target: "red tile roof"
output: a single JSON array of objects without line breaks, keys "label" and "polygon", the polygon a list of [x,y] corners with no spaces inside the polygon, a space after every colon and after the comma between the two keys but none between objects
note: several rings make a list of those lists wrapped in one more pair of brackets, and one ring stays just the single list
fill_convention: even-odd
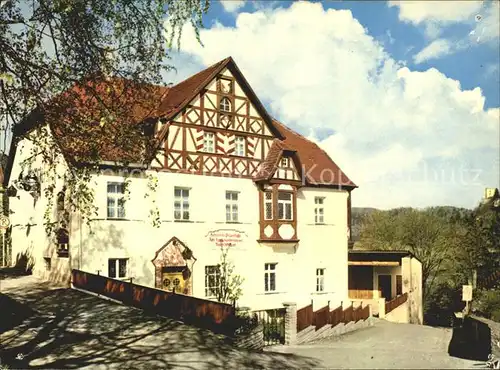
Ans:
[{"label": "red tile roof", "polygon": [[[116,78],[78,84],[71,89],[52,100],[46,109],[45,119],[51,110],[56,112],[62,119],[49,120],[55,137],[67,159],[75,163],[83,161],[89,156],[105,161],[130,162],[146,162],[151,159],[148,150],[154,150],[155,139],[143,135],[137,125],[149,119],[155,120],[159,117],[170,119],[203,89],[224,67],[229,66],[240,80],[242,86],[254,103],[259,109],[276,138],[273,142],[267,158],[262,164],[255,180],[265,179],[272,175],[284,150],[295,151],[302,168],[298,171],[305,177],[305,185],[320,185],[356,187],[354,183],[345,175],[331,158],[317,145],[269,116],[235,64],[230,56],[172,87],[139,84],[127,80]],[[102,125],[99,120],[108,115],[96,100],[95,95],[118,112],[119,117]],[[131,129],[126,134],[116,135],[118,131],[122,132],[124,124]],[[74,117],[78,116],[85,118],[79,120]],[[90,89],[94,94],[87,94]]]},{"label": "red tile roof", "polygon": [[281,122],[274,120],[273,122],[285,138],[284,143],[285,149],[296,151],[300,160],[303,170],[301,175],[305,177],[306,184],[313,185],[328,185],[356,187],[356,186],[329,156],[327,153],[316,144],[282,124]]},{"label": "red tile roof", "polygon": [[159,114],[168,120],[173,117],[181,107],[193,99],[198,92],[214,78],[220,69],[231,61],[231,57],[229,57],[201,71],[172,87],[169,92],[163,100],[159,109]]},{"label": "red tile roof", "polygon": [[[45,118],[49,121],[55,139],[60,146],[67,159],[73,162],[85,162],[85,158],[97,158],[108,161],[143,162],[147,143],[138,125],[151,117],[157,116],[160,105],[168,91],[167,87],[154,85],[138,84],[131,81],[118,78],[112,78],[105,80],[76,84],[71,89],[51,100],[50,104],[45,110]],[[113,113],[110,120],[101,122],[101,118],[110,116],[105,106]],[[95,96],[98,96],[103,104],[99,104]],[[50,115],[54,115],[54,119],[50,119]]]},{"label": "red tile roof", "polygon": [[258,172],[254,177],[254,181],[266,180],[270,179],[274,172],[277,167],[285,146],[283,141],[278,139],[274,139],[266,158],[261,164]]}]

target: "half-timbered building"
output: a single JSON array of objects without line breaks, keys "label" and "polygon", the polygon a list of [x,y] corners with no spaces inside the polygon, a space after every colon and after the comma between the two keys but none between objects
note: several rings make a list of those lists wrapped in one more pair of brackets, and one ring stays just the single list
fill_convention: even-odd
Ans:
[{"label": "half-timbered building", "polygon": [[[87,227],[75,213],[56,237],[47,237],[44,231],[43,178],[40,182],[40,200],[33,204],[33,194],[18,184],[36,173],[35,168],[27,169],[20,164],[30,153],[30,135],[35,125],[27,119],[16,130],[6,171],[6,186],[18,189],[11,201],[13,254],[29,250],[35,260],[34,272],[50,278],[67,279],[72,268],[122,279],[132,279],[136,283],[201,297],[214,298],[222,247],[228,249],[228,257],[234,264],[234,273],[244,277],[239,304],[257,309],[278,307],[285,301],[324,303],[329,300],[332,305],[348,298],[348,246],[350,239],[350,193],[356,186],[321,148],[270,116],[231,57],[227,58],[172,87],[157,87],[151,97],[156,107],[140,118],[150,150],[139,151],[121,165],[121,157],[130,154],[104,148],[109,144],[104,137],[101,146],[101,170],[94,174],[94,197],[98,212]],[[65,155],[60,171],[66,171],[76,162],[72,140],[63,127],[51,126],[51,133]],[[56,190],[64,197],[62,181]],[[91,138],[80,137],[82,145]]]}]

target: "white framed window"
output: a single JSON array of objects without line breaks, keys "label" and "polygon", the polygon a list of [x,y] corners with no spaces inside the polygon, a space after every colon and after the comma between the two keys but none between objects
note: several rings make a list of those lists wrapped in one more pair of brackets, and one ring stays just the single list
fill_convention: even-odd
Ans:
[{"label": "white framed window", "polygon": [[293,194],[288,192],[278,192],[278,219],[281,220],[293,220],[293,214],[292,210],[293,202]]},{"label": "white framed window", "polygon": [[265,220],[272,220],[273,218],[273,209],[272,192],[267,190],[264,194],[264,216]]},{"label": "white framed window", "polygon": [[275,292],[276,290],[276,271],[277,263],[266,263],[265,266],[265,275],[264,273],[265,281],[264,288],[265,292]]},{"label": "white framed window", "polygon": [[315,223],[318,224],[323,224],[324,222],[324,202],[325,198],[323,197],[315,197],[315,206],[314,210],[315,216]]},{"label": "white framed window", "polygon": [[185,188],[175,187],[174,190],[174,219],[177,220],[185,221],[190,219],[189,206],[189,189]]},{"label": "white framed window", "polygon": [[107,182],[107,218],[125,218],[125,206],[124,208],[125,200],[125,194],[124,196],[125,188],[124,183],[120,182]]},{"label": "white framed window", "polygon": [[241,136],[236,136],[235,139],[235,152],[234,150],[235,155],[240,156],[245,156],[246,154],[246,141],[245,137]]},{"label": "white framed window", "polygon": [[229,98],[225,97],[222,97],[219,104],[219,108],[221,111],[230,112],[231,110],[231,102]]},{"label": "white framed window", "polygon": [[238,192],[234,191],[226,191],[226,222],[238,222]]},{"label": "white framed window", "polygon": [[289,167],[289,158],[285,157],[284,156],[281,160],[281,167]]},{"label": "white framed window", "polygon": [[204,132],[203,145],[203,151],[210,153],[215,153],[215,137],[214,133],[210,132]]},{"label": "white framed window", "polygon": [[220,277],[220,268],[216,264],[211,266],[205,266],[205,297],[217,297],[218,293]]},{"label": "white framed window", "polygon": [[108,277],[115,278],[126,278],[128,275],[128,259],[124,258],[115,258],[111,259],[108,259]]},{"label": "white framed window", "polygon": [[325,274],[325,269],[323,268],[319,268],[317,269],[316,270],[316,292],[324,292],[325,288],[324,282]]}]

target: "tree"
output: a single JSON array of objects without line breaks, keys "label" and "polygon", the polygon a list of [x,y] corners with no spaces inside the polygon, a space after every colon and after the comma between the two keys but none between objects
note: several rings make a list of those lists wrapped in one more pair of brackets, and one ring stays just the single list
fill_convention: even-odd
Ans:
[{"label": "tree", "polygon": [[[12,129],[22,133],[41,121],[49,125],[37,128],[30,137],[34,145],[31,156],[22,164],[22,168],[30,168],[37,158],[44,173],[44,194],[48,200],[45,221],[47,232],[51,233],[54,223],[51,219],[56,181],[61,180],[66,184],[70,209],[79,211],[86,223],[97,212],[93,202],[93,190],[89,182],[102,156],[101,148],[111,140],[122,153],[136,153],[146,150],[144,138],[151,128],[139,124],[152,111],[154,102],[158,102],[166,89],[161,87],[162,73],[175,67],[168,63],[170,47],[176,42],[179,48],[182,28],[186,22],[191,22],[199,39],[199,30],[202,26],[202,15],[208,11],[209,0],[7,0],[0,3],[0,115],[4,152]],[[57,169],[58,164],[66,159],[60,148],[61,141],[77,137],[74,145],[78,166],[73,165],[62,179]],[[130,159],[125,156],[119,160],[126,162]]]},{"label": "tree", "polygon": [[377,211],[368,216],[362,227],[360,244],[363,249],[398,250],[407,250],[422,262],[422,280],[424,288],[424,297],[431,289],[436,278],[442,271],[444,262],[452,255],[452,251],[459,241],[459,234],[455,228],[431,211],[427,210],[417,210],[410,208],[400,208],[388,211]]},{"label": "tree", "polygon": [[229,247],[221,247],[221,253],[220,262],[218,265],[218,280],[216,281],[217,287],[217,301],[225,303],[234,303],[242,296],[242,286],[244,278],[235,273],[235,267],[231,260],[228,257]]},{"label": "tree", "polygon": [[[42,106],[56,94],[66,90],[83,79],[109,75],[117,76],[142,83],[161,83],[161,71],[173,68],[166,62],[168,49],[176,39],[179,48],[182,26],[189,21],[193,24],[197,35],[202,23],[202,14],[208,10],[209,0],[66,0],[8,0],[1,3],[0,12],[0,93],[2,104],[0,112],[7,125],[4,129],[11,129],[13,124],[37,107]],[[163,24],[167,19],[170,29]]]}]

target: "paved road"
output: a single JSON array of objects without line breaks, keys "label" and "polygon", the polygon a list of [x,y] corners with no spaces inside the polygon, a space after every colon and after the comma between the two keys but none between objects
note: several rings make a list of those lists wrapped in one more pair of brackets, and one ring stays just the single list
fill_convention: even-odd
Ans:
[{"label": "paved road", "polygon": [[408,369],[425,368],[446,369],[483,368],[484,364],[477,361],[471,361],[449,356],[447,352],[452,333],[451,329],[405,324],[397,324],[378,319],[374,326],[356,331],[335,339],[325,339],[311,344],[288,347],[283,347],[275,349],[277,351],[320,359],[325,368],[360,368]]},{"label": "paved road", "polygon": [[[261,353],[238,350],[229,346],[213,333],[163,318],[146,315],[140,310],[112,303],[90,295],[40,282],[31,276],[0,281],[0,358],[12,368],[153,369],[157,368],[166,369],[272,369],[357,368],[478,368],[480,364],[447,356],[447,348],[451,335],[450,330],[418,326],[379,322],[373,327],[354,332],[335,340],[326,340],[309,345],[279,348],[274,351]],[[17,354],[23,354],[22,359],[16,359]]]},{"label": "paved road", "polygon": [[[73,290],[55,287],[30,277],[0,280],[0,358],[12,368],[93,369],[225,369],[315,368],[319,366],[319,360],[291,354],[252,352],[234,349],[211,332],[159,317],[146,315],[140,310],[113,303]],[[16,359],[18,353],[24,357],[21,361]]]}]

